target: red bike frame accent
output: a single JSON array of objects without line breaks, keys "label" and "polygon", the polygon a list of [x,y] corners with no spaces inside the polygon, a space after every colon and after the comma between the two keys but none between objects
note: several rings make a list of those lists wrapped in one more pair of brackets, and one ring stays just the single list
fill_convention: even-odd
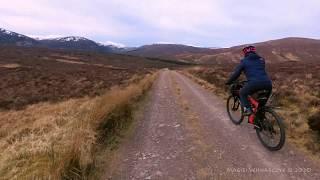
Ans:
[{"label": "red bike frame accent", "polygon": [[248,99],[251,104],[253,112],[254,113],[250,115],[248,119],[249,123],[254,124],[254,120],[256,115],[257,109],[258,111],[259,102],[254,99],[253,97],[249,96]]}]

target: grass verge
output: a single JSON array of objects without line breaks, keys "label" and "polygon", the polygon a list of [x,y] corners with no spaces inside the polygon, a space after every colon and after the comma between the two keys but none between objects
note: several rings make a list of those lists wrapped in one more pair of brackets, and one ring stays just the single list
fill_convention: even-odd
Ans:
[{"label": "grass verge", "polygon": [[127,126],[132,117],[132,105],[140,99],[151,86],[157,74],[150,74],[140,78],[135,77],[126,87],[115,87],[105,93],[104,95],[93,98],[86,97],[79,99],[74,99],[54,104],[47,103],[43,103],[32,105],[23,110],[17,111],[2,111],[0,119],[0,148],[2,151],[0,155],[0,177],[4,179],[87,179],[94,170],[97,165],[95,157],[101,143],[109,143],[113,141],[114,135],[118,133]]}]

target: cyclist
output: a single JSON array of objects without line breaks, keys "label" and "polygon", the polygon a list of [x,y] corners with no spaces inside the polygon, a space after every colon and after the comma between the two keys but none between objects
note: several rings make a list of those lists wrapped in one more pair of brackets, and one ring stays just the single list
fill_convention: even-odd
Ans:
[{"label": "cyclist", "polygon": [[251,115],[253,113],[252,109],[248,100],[248,95],[250,95],[260,90],[267,90],[271,95],[272,87],[272,83],[265,69],[265,62],[264,58],[263,58],[256,53],[256,48],[253,46],[248,46],[242,49],[242,50],[244,57],[236,68],[235,70],[229,79],[226,84],[229,85],[233,83],[233,81],[237,80],[238,78],[241,74],[243,71],[248,81],[245,85],[240,91],[240,99],[241,103],[244,108],[244,112],[243,114],[247,116]]}]

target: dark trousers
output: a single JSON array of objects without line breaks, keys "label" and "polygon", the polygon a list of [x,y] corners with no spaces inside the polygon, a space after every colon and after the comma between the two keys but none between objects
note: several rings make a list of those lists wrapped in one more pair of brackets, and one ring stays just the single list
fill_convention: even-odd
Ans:
[{"label": "dark trousers", "polygon": [[247,108],[251,108],[250,104],[248,100],[248,96],[251,95],[260,90],[266,90],[270,92],[269,97],[272,91],[272,83],[269,81],[264,81],[258,82],[260,81],[255,82],[251,82],[249,81],[242,89],[241,87],[240,94],[240,99],[242,106]]}]

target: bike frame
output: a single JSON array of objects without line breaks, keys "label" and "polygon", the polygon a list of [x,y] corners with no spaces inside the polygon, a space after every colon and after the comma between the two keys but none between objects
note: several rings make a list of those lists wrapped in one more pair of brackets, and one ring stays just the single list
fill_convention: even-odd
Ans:
[{"label": "bike frame", "polygon": [[253,114],[251,114],[248,118],[248,120],[250,124],[254,124],[254,120],[257,112],[258,111],[259,103],[258,101],[253,98],[254,97],[249,96],[248,99],[251,104],[253,112]]},{"label": "bike frame", "polygon": [[[249,95],[248,98],[249,101],[251,105],[253,111],[253,115],[252,113],[248,118],[248,122],[251,124],[254,124],[254,120],[259,107],[259,103],[256,99]],[[236,97],[237,95],[240,100],[239,96],[240,98],[240,90],[237,90],[235,93]],[[242,104],[241,105],[242,107]]]}]

